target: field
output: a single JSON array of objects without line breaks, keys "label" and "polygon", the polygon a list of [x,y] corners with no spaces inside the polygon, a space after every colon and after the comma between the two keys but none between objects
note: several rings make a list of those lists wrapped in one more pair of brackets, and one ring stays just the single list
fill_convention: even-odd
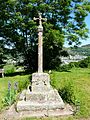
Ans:
[{"label": "field", "polygon": [[[58,89],[59,92],[63,98],[65,102],[68,102],[76,107],[77,106],[79,106],[78,110],[75,116],[67,118],[37,118],[33,119],[35,118],[27,118],[22,120],[72,120],[76,119],[89,118],[90,116],[90,69],[88,68],[74,68],[69,71],[67,72],[62,72],[52,71],[51,76],[51,83],[54,88]],[[4,97],[6,93],[8,85],[8,81],[11,81],[13,85],[15,81],[22,81],[21,83],[23,84],[24,82],[29,80],[29,75],[23,75],[21,76],[17,75],[19,76],[10,77],[0,78],[0,109],[4,108],[3,107],[2,100]]]}]

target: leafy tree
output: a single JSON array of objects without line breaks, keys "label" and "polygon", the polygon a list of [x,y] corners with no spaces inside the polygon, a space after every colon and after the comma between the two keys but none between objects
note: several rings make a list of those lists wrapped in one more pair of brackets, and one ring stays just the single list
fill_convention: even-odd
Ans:
[{"label": "leafy tree", "polygon": [[14,54],[18,53],[24,57],[25,64],[29,65],[31,70],[36,70],[37,66],[37,31],[36,33],[38,23],[33,21],[33,17],[38,17],[38,12],[41,12],[43,17],[45,17],[48,19],[47,23],[43,23],[44,29],[44,65],[45,69],[51,69],[58,65],[60,62],[60,58],[59,57],[63,51],[62,48],[65,40],[67,40],[70,44],[75,43],[76,45],[80,44],[79,39],[84,39],[88,37],[88,30],[85,23],[85,18],[88,14],[89,11],[90,13],[90,3],[86,0],[5,0],[1,0],[0,3],[0,36],[4,38],[5,42],[5,44],[9,45],[15,50]]},{"label": "leafy tree", "polygon": [[3,39],[0,39],[0,66],[2,69],[4,62],[5,64],[4,60],[6,59],[6,49],[4,47],[4,43]]}]

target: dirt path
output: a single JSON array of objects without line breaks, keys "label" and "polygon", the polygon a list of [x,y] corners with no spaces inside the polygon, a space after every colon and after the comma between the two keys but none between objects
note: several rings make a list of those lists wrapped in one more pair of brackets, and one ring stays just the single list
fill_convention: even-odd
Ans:
[{"label": "dirt path", "polygon": [[20,117],[19,113],[16,112],[14,108],[14,105],[12,105],[8,110],[4,110],[0,115],[0,120],[18,120]]}]

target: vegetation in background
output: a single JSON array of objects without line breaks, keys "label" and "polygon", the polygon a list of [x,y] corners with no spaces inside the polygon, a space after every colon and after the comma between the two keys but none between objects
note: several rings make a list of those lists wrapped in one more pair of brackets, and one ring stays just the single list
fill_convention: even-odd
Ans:
[{"label": "vegetation in background", "polygon": [[15,70],[16,70],[14,65],[13,64],[9,64],[8,66],[8,64],[4,66],[4,73],[8,75],[9,74],[11,74],[15,72]]},{"label": "vegetation in background", "polygon": [[72,52],[73,53],[86,56],[90,56],[90,44],[86,45],[83,45],[85,46],[75,48],[71,48],[70,52],[71,50]]},{"label": "vegetation in background", "polygon": [[90,68],[90,57],[89,57],[85,58],[85,59],[78,62],[72,62],[68,64],[62,65],[63,66],[59,65],[56,69],[56,70],[61,72],[64,71],[69,72],[71,70],[69,69],[76,68]]},{"label": "vegetation in background", "polygon": [[[43,23],[44,29],[44,38],[43,36],[44,44],[44,68],[47,69],[53,69],[52,66],[57,68],[59,61],[59,56],[62,55],[63,50],[63,46],[65,39],[70,45],[75,42],[76,46],[80,44],[79,40],[88,38],[88,30],[85,22],[85,18],[88,14],[90,11],[90,3],[86,0],[56,0],[58,1],[52,0],[4,0],[0,0],[0,34],[1,40],[0,38],[0,43],[3,42],[3,46],[1,48],[0,53],[1,51],[0,56],[4,55],[13,56],[13,59],[16,59],[16,62],[19,57],[24,61],[23,65],[27,65],[27,68],[30,68],[31,71],[36,71],[37,69],[37,42],[37,30],[38,20],[36,23],[33,19],[34,17],[38,17],[38,12],[41,12],[43,17],[47,18],[47,22]],[[0,57],[1,63],[3,59],[4,58],[1,59]]]}]

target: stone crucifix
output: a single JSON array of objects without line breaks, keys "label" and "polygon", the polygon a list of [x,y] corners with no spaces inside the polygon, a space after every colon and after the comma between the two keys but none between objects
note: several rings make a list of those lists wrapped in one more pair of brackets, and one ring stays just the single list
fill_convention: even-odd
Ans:
[{"label": "stone crucifix", "polygon": [[46,18],[42,18],[41,14],[42,15],[43,14],[39,13],[39,18],[35,18],[34,16],[34,20],[39,20],[38,33],[38,73],[42,73],[43,71],[43,30],[42,21],[47,21],[47,19]]}]

